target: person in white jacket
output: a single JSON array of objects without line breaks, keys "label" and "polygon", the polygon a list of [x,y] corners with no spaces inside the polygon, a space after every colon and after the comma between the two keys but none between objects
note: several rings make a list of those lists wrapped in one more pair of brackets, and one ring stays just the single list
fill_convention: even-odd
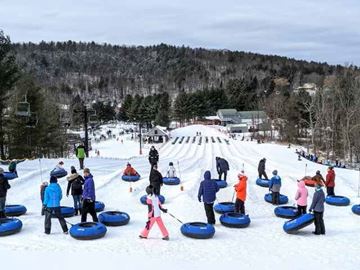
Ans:
[{"label": "person in white jacket", "polygon": [[176,170],[173,164],[173,162],[171,162],[170,161],[168,170],[166,176],[166,177],[171,178],[177,177],[176,176]]}]

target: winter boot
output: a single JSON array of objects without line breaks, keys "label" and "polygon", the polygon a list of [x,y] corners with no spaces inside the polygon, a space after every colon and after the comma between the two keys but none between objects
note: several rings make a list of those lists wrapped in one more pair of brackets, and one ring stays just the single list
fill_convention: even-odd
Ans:
[{"label": "winter boot", "polygon": [[148,238],[141,235],[139,235],[139,238],[142,239],[146,239]]},{"label": "winter boot", "polygon": [[168,241],[169,240],[169,236],[165,236],[167,237],[163,237],[162,240],[164,240]]}]

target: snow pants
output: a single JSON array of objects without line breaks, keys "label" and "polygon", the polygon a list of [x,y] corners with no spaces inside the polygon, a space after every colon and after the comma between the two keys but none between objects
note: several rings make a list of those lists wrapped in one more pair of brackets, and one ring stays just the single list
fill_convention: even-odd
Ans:
[{"label": "snow pants", "polygon": [[298,210],[298,215],[302,215],[307,213],[307,206],[301,206],[299,205],[297,206]]},{"label": "snow pants", "polygon": [[148,237],[150,231],[155,222],[157,223],[164,238],[165,237],[170,236],[163,222],[161,217],[153,217],[147,222],[146,226],[141,233],[141,236],[146,237]]},{"label": "snow pants", "polygon": [[58,219],[63,231],[63,232],[67,232],[68,230],[64,217],[62,217],[60,207],[53,207],[51,208],[46,208],[45,213],[45,220],[44,224],[45,228],[45,232],[46,234],[50,234],[51,230],[51,220],[53,214],[57,219]]},{"label": "snow pants", "polygon": [[325,234],[325,227],[323,217],[323,212],[318,212],[314,211],[315,221],[314,219],[315,229],[315,234]]},{"label": "snow pants", "polygon": [[83,202],[81,216],[81,222],[86,222],[87,220],[87,215],[88,213],[92,216],[93,220],[93,222],[98,222],[97,213],[96,215],[95,206],[95,202],[87,199],[86,198]]},{"label": "snow pants", "polygon": [[235,202],[235,212],[238,213],[245,214],[245,210],[244,201],[241,200],[237,198]]},{"label": "snow pants", "polygon": [[204,203],[204,206],[207,218],[207,222],[210,224],[214,224],[216,223],[215,218],[214,210],[213,207],[214,203]]},{"label": "snow pants", "polygon": [[334,189],[334,187],[327,187],[327,196],[335,196]]}]

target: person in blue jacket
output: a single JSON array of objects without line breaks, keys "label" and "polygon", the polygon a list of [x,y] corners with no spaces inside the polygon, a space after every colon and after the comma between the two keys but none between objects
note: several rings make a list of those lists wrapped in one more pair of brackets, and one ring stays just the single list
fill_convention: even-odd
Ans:
[{"label": "person in blue jacket", "polygon": [[62,198],[62,191],[60,185],[56,182],[58,182],[56,177],[52,176],[51,176],[50,180],[50,184],[48,186],[45,190],[44,198],[43,205],[44,203],[45,217],[45,234],[50,234],[51,230],[51,220],[52,216],[55,216],[59,221],[63,231],[66,235],[68,233],[68,229],[64,217],[62,217],[61,213],[60,202]]},{"label": "person in blue jacket", "polygon": [[93,177],[90,172],[91,171],[87,168],[86,167],[83,171],[84,177],[84,185],[82,197],[83,201],[81,217],[81,222],[86,222],[88,212],[92,217],[94,222],[98,222],[97,213],[96,215],[95,206],[95,198],[96,200],[95,193],[95,187]]},{"label": "person in blue jacket", "polygon": [[273,176],[270,180],[269,185],[269,191],[273,192],[272,193],[272,203],[278,205],[280,201],[280,197],[281,179],[279,175],[278,177],[278,173],[277,170],[274,170],[272,174],[273,174]]},{"label": "person in blue jacket", "polygon": [[216,157],[216,165],[217,171],[219,175],[219,180],[221,180],[222,176],[223,173],[224,175],[224,181],[226,181],[227,177],[227,173],[229,170],[229,164],[225,159],[218,157]]},{"label": "person in blue jacket", "polygon": [[310,207],[309,212],[313,212],[315,218],[314,222],[315,226],[315,230],[312,234],[319,235],[325,235],[325,227],[323,218],[324,210],[325,194],[320,183],[319,182],[316,186],[315,192],[313,196],[312,203]]},{"label": "person in blue jacket", "polygon": [[214,202],[216,199],[216,194],[219,190],[219,188],[216,182],[217,181],[211,180],[211,175],[210,171],[206,171],[204,174],[204,180],[201,182],[198,193],[198,198],[199,202],[203,201],[208,223],[211,224],[215,224],[215,216],[213,208]]}]

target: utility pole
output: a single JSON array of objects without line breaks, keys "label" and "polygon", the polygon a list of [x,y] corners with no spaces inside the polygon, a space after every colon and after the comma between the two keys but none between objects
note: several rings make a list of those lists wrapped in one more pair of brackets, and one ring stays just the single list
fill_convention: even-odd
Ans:
[{"label": "utility pole", "polygon": [[88,144],[88,112],[85,104],[84,106],[84,122],[85,136],[85,140],[84,144],[85,152],[87,158],[89,157]]},{"label": "utility pole", "polygon": [[139,150],[139,154],[142,155],[142,138],[141,127],[141,123],[139,120],[139,145],[140,149]]}]

